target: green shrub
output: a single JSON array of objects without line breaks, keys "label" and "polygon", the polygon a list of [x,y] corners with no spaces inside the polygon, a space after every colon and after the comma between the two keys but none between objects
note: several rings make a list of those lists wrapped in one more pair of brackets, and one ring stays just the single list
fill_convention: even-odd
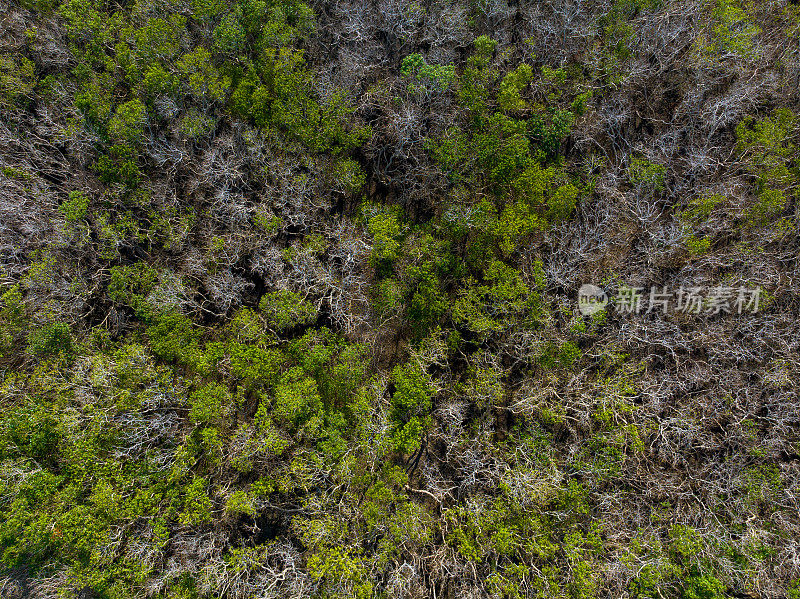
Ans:
[{"label": "green shrub", "polygon": [[153,324],[147,328],[147,335],[150,341],[150,346],[154,354],[164,360],[194,367],[199,367],[202,356],[199,346],[199,333],[189,318],[182,314],[174,312],[156,315]]},{"label": "green shrub", "polygon": [[130,306],[141,316],[146,316],[152,308],[146,298],[158,283],[158,272],[145,262],[138,262],[132,265],[122,266],[115,266],[111,268],[108,289],[108,298],[119,304]]},{"label": "green shrub", "polygon": [[394,421],[400,423],[408,422],[412,417],[426,414],[431,410],[434,390],[427,375],[419,366],[412,364],[408,364],[394,367],[392,376],[395,386],[395,390],[391,402],[392,410],[391,414]]},{"label": "green shrub", "polygon": [[282,377],[275,390],[272,412],[272,416],[276,423],[287,425],[293,433],[302,427],[306,436],[314,437],[320,432],[323,422],[323,406],[316,382],[313,378],[307,377],[300,368],[294,367],[286,372]]},{"label": "green shrub", "polygon": [[109,90],[105,86],[109,81],[103,78],[99,81],[92,81],[84,83],[76,93],[74,102],[76,107],[83,113],[84,117],[88,124],[100,127],[105,123],[111,114],[112,107]]},{"label": "green shrub", "polygon": [[222,102],[227,95],[230,85],[230,79],[222,75],[212,63],[210,51],[199,47],[191,52],[186,54],[177,62],[176,66],[189,93],[200,101],[213,102]]},{"label": "green shrub", "polygon": [[190,406],[189,416],[192,421],[197,424],[208,423],[213,423],[220,419],[224,405],[230,402],[230,395],[225,387],[217,383],[212,383],[207,384],[193,392],[190,396]]},{"label": "green shrub", "polygon": [[59,205],[59,209],[64,215],[67,222],[74,222],[82,219],[86,217],[90,200],[83,192],[77,191],[73,191],[69,193],[68,199],[63,202]]},{"label": "green shrub", "polygon": [[13,351],[18,342],[22,340],[25,331],[27,327],[27,321],[22,293],[20,292],[19,285],[15,285],[0,296],[0,359],[6,355],[13,355]]},{"label": "green shrub", "polygon": [[527,108],[527,103],[522,99],[521,92],[532,82],[533,76],[533,70],[530,65],[523,64],[516,68],[505,76],[500,85],[500,90],[498,96],[498,102],[500,109],[507,112],[516,111],[520,111]]},{"label": "green shrub", "polygon": [[[481,336],[487,336],[494,332],[504,331],[520,318],[526,315],[535,316],[540,301],[532,289],[525,283],[517,270],[506,265],[497,259],[490,263],[485,275],[485,284],[470,279],[453,306],[453,318],[456,323]],[[544,281],[540,263],[538,264],[537,287],[542,286]]]},{"label": "green shrub", "polygon": [[212,517],[211,511],[212,507],[212,503],[207,491],[207,482],[204,478],[195,476],[190,484],[185,490],[183,510],[179,516],[179,520],[181,524],[189,526],[198,526],[212,521]]},{"label": "green shrub", "polygon": [[453,65],[429,65],[420,54],[411,54],[403,59],[400,70],[402,76],[410,81],[407,88],[410,94],[427,96],[433,93],[446,91],[451,85],[455,78],[455,69]]},{"label": "green shrub", "polygon": [[414,282],[412,287],[413,291],[408,308],[408,315],[417,336],[422,338],[431,327],[435,325],[448,308],[448,302],[435,271],[435,266],[430,262],[425,262],[421,265],[408,268],[407,274]]},{"label": "green shrub", "polygon": [[553,194],[547,199],[547,219],[551,222],[558,222],[567,219],[573,212],[577,203],[579,193],[579,189],[572,184],[566,184],[557,188]]},{"label": "green shrub", "polygon": [[400,256],[403,228],[396,214],[385,212],[380,212],[371,217],[368,222],[368,230],[373,239],[372,252],[370,258],[371,262],[376,269],[387,269]]},{"label": "green shrub", "polygon": [[485,128],[475,135],[472,145],[477,156],[479,165],[483,168],[488,181],[496,193],[502,193],[511,182],[526,168],[531,164],[530,145],[526,122],[509,118],[501,113],[496,113],[488,118]]},{"label": "green shrub", "polygon": [[259,309],[269,326],[279,333],[295,327],[307,325],[316,319],[317,311],[315,306],[297,293],[287,290],[279,290],[265,293],[259,302]]},{"label": "green shrub", "polygon": [[691,234],[687,239],[686,244],[690,255],[695,256],[700,256],[708,252],[711,245],[711,239],[707,236],[701,238]]},{"label": "green shrub", "polygon": [[238,343],[230,343],[226,348],[230,362],[230,372],[233,377],[242,381],[249,388],[253,388],[276,385],[280,375],[281,369],[287,358],[280,350],[273,348],[264,348],[257,346]]},{"label": "green shrub", "polygon": [[728,54],[732,54],[740,58],[753,59],[759,55],[760,49],[756,41],[761,32],[761,28],[753,22],[749,15],[739,6],[735,0],[717,0],[711,13],[710,31],[707,35],[700,37],[696,43],[696,47],[701,57],[706,60],[719,60]]},{"label": "green shrub", "polygon": [[796,116],[787,109],[776,109],[770,116],[758,120],[748,117],[742,120],[736,127],[737,147],[746,163],[748,170],[755,180],[756,202],[745,212],[749,225],[766,225],[784,210],[788,201],[787,193],[796,194],[796,189],[800,176],[800,171],[794,162],[797,156],[797,146],[792,142],[797,121]]},{"label": "green shrub", "polygon": [[493,85],[498,76],[497,72],[488,69],[491,57],[497,46],[497,42],[482,34],[474,42],[475,53],[468,59],[468,64],[459,80],[458,95],[461,102],[472,114],[476,121],[481,121],[488,106],[492,92]]},{"label": "green shrub", "polygon": [[130,144],[137,144],[143,140],[147,113],[144,105],[139,99],[135,99],[118,106],[115,111],[108,124],[108,129],[109,133],[112,137]]},{"label": "green shrub", "polygon": [[7,109],[23,106],[33,99],[35,86],[37,82],[34,63],[23,56],[19,55],[14,57],[0,56],[0,107]]},{"label": "green shrub", "polygon": [[235,57],[244,50],[246,42],[247,33],[241,22],[243,18],[242,8],[237,3],[231,11],[224,15],[217,26],[213,29],[213,49],[215,53]]},{"label": "green shrub", "polygon": [[366,182],[366,174],[358,162],[352,159],[343,159],[334,164],[332,176],[333,180],[336,187],[349,195],[355,195],[362,191]]},{"label": "green shrub", "polygon": [[178,130],[182,135],[191,140],[198,140],[206,136],[213,131],[216,125],[216,120],[212,117],[203,114],[195,110],[189,110],[181,120],[179,125]]},{"label": "green shrub", "polygon": [[55,322],[33,330],[28,335],[28,352],[37,356],[64,356],[69,357],[76,349],[75,343],[69,325],[65,323]]},{"label": "green shrub", "polygon": [[155,97],[163,95],[173,95],[177,90],[179,83],[177,77],[165,70],[161,64],[150,64],[145,72],[141,82],[142,89],[145,94],[151,97]]},{"label": "green shrub", "polygon": [[101,181],[108,184],[118,183],[134,189],[141,180],[142,174],[138,165],[138,154],[133,148],[120,144],[115,144],[99,155],[95,168]]},{"label": "green shrub", "polygon": [[644,158],[633,158],[628,168],[628,176],[631,184],[652,193],[662,193],[665,189],[665,176],[666,170],[663,165],[655,164]]},{"label": "green shrub", "polygon": [[233,492],[226,502],[225,509],[226,513],[230,515],[237,515],[244,514],[254,518],[257,512],[252,499],[245,491],[238,490]]}]

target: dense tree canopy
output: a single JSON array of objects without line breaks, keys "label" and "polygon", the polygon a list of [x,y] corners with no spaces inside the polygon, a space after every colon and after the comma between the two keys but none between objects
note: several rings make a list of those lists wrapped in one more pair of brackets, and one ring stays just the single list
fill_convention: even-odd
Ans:
[{"label": "dense tree canopy", "polygon": [[[800,193],[800,9],[795,1],[705,0],[0,0],[0,596],[74,599],[467,598],[519,599],[800,597],[800,358],[798,197]],[[615,309],[632,289],[654,304],[657,290],[728,289],[728,303],[696,303],[697,311]],[[614,302],[592,314],[579,310],[578,291],[583,283],[600,284]],[[729,290],[746,288],[759,292],[758,310],[729,309],[744,298]]]}]

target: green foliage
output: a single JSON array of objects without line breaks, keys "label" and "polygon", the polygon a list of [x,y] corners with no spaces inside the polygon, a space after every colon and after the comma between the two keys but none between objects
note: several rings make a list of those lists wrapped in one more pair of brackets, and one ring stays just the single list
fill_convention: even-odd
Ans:
[{"label": "green foliage", "polygon": [[212,62],[212,54],[204,48],[199,47],[192,51],[182,56],[176,64],[181,79],[190,94],[199,101],[212,102],[221,102],[225,99],[230,87],[230,82],[229,78],[221,74]]},{"label": "green foliage", "polygon": [[323,589],[326,583],[335,588],[344,586],[346,590],[341,594],[325,593],[329,597],[351,597],[355,599],[370,599],[373,595],[373,586],[369,579],[369,573],[361,560],[342,547],[324,547],[314,552],[308,559],[308,571],[312,578],[323,583]]},{"label": "green foliage", "polygon": [[110,78],[106,75],[93,76],[92,78],[81,85],[75,95],[74,103],[84,116],[85,125],[101,130],[111,114],[112,108],[110,93],[107,87],[111,82]]},{"label": "green foliage", "polygon": [[73,191],[69,193],[68,199],[61,203],[59,208],[64,215],[67,222],[74,222],[82,219],[86,217],[90,200],[88,196],[82,192],[78,191]]},{"label": "green foliage", "polygon": [[220,351],[220,360],[226,354],[230,364],[230,373],[235,379],[244,383],[247,388],[251,389],[275,385],[279,377],[281,369],[285,361],[285,357],[280,350],[272,348],[265,348],[253,345],[238,343],[230,343]]},{"label": "green foliage", "polygon": [[718,194],[710,194],[706,196],[700,196],[690,201],[688,207],[677,215],[679,219],[689,224],[700,224],[708,218],[717,206],[721,204],[725,198]]},{"label": "green foliage", "polygon": [[575,185],[568,183],[557,188],[553,194],[547,199],[547,209],[546,216],[550,222],[558,222],[566,219],[571,215],[575,208],[580,191]]},{"label": "green foliage", "polygon": [[360,164],[356,161],[348,158],[336,162],[333,168],[332,177],[336,187],[348,195],[357,195],[365,187],[367,176]]},{"label": "green foliage", "polygon": [[146,329],[152,351],[158,357],[169,362],[174,362],[193,367],[200,367],[202,357],[199,345],[199,334],[189,318],[179,313],[171,312],[155,316],[153,324]]},{"label": "green foliage", "polygon": [[468,160],[468,139],[466,134],[459,126],[452,126],[447,129],[441,137],[426,140],[425,147],[437,163],[447,170],[452,180],[461,181],[467,174],[463,173],[464,167]]},{"label": "green foliage", "polygon": [[547,369],[551,369],[559,367],[564,368],[570,368],[581,358],[582,352],[574,343],[568,341],[563,343],[559,346],[551,343],[544,347],[538,359],[543,368]]},{"label": "green foliage", "polygon": [[479,60],[487,61],[497,47],[497,41],[493,40],[484,34],[475,39],[473,43],[475,51],[475,57]]},{"label": "green foliage", "polygon": [[653,194],[662,193],[665,189],[665,182],[664,178],[666,171],[665,166],[653,163],[643,158],[633,158],[628,168],[628,176],[631,184]]},{"label": "green foliage", "polygon": [[30,331],[28,335],[28,352],[36,356],[61,356],[70,357],[76,350],[75,342],[68,324],[60,322],[54,322]]},{"label": "green foliage", "polygon": [[132,147],[120,144],[114,144],[99,156],[95,167],[101,181],[108,184],[120,183],[130,188],[135,188],[141,179],[142,175],[138,165],[138,154]]},{"label": "green foliage", "polygon": [[787,194],[795,195],[800,179],[800,170],[796,163],[797,147],[793,142],[797,120],[795,115],[787,109],[776,109],[771,116],[758,119],[747,117],[736,126],[737,148],[746,162],[748,170],[755,180],[756,203],[747,210],[746,217],[750,225],[764,225],[780,214],[784,209],[788,201]]},{"label": "green foliage", "polygon": [[587,110],[589,100],[591,100],[593,96],[593,92],[590,90],[577,95],[575,99],[572,103],[570,107],[570,111],[577,117],[582,116]]},{"label": "green foliage", "polygon": [[290,431],[306,437],[314,438],[319,434],[323,426],[322,402],[316,382],[313,378],[306,376],[300,367],[295,367],[288,370],[281,378],[275,390],[271,413],[273,420],[278,424],[288,426]]},{"label": "green foliage", "polygon": [[256,0],[243,0],[241,4],[243,17],[243,24],[249,35],[257,38],[256,46],[260,48],[273,48],[290,46],[298,42],[313,32],[315,27],[315,16],[313,10],[304,2],[300,0],[280,0],[268,2],[263,2]]},{"label": "green foliage", "polygon": [[185,490],[183,510],[179,516],[179,520],[181,524],[189,526],[198,526],[210,522],[212,518],[211,510],[212,508],[212,503],[207,491],[207,482],[204,478],[195,476],[190,484]]},{"label": "green foliage", "polygon": [[676,217],[682,224],[687,235],[686,240],[687,249],[690,255],[695,257],[706,254],[710,249],[712,241],[711,237],[707,235],[699,235],[696,230],[704,226],[711,213],[726,199],[718,194],[711,194],[706,196],[700,196],[690,201],[686,209],[678,213]]},{"label": "green foliage", "polygon": [[403,77],[410,80],[407,89],[410,94],[426,96],[447,91],[455,79],[455,69],[453,65],[429,65],[420,54],[411,54],[403,59],[400,71]]},{"label": "green foliage", "polygon": [[287,290],[279,290],[265,293],[259,302],[259,309],[268,326],[278,332],[282,332],[295,327],[307,325],[316,319],[317,311],[315,306],[297,293]]},{"label": "green foliage", "polygon": [[385,278],[374,285],[372,291],[373,295],[372,304],[378,315],[382,318],[391,318],[398,315],[403,311],[404,291],[397,279],[393,278]]},{"label": "green foliage", "polygon": [[278,50],[267,50],[260,58],[256,68],[250,68],[238,83],[231,97],[231,106],[238,114],[250,116],[256,125],[263,128],[275,128],[286,133],[289,137],[302,143],[311,151],[317,153],[327,152],[344,153],[361,144],[371,134],[367,128],[349,127],[347,121],[353,110],[352,104],[342,92],[335,93],[322,102],[315,99],[313,77],[306,68],[303,51],[282,48]]},{"label": "green foliage", "polygon": [[373,245],[370,260],[373,266],[380,271],[387,269],[398,259],[402,247],[401,243],[404,231],[397,214],[388,212],[379,212],[370,217],[368,221],[368,230],[373,239]]},{"label": "green foliage", "polygon": [[533,69],[528,64],[522,64],[516,69],[507,74],[501,82],[498,97],[498,102],[500,109],[507,112],[524,110],[528,104],[521,98],[521,93],[531,82],[533,78]]},{"label": "green foliage", "polygon": [[189,110],[181,120],[178,129],[180,133],[189,139],[194,140],[198,140],[206,136],[213,131],[216,125],[216,119],[205,115],[193,110]]},{"label": "green foliage", "polygon": [[254,518],[256,514],[256,509],[250,496],[244,491],[238,490],[233,492],[226,502],[225,509],[226,513],[233,515],[245,514]]},{"label": "green foliage", "polygon": [[536,157],[540,160],[551,160],[559,154],[562,142],[569,134],[576,116],[570,111],[558,108],[552,108],[539,113],[528,120],[527,127],[530,135],[537,143]]},{"label": "green foliage", "polygon": [[146,121],[146,109],[142,102],[137,99],[122,104],[117,107],[113,115],[109,121],[108,128],[109,134],[113,137],[131,144],[135,144],[139,142],[143,139],[144,132],[143,127]]},{"label": "green foliage", "polygon": [[474,42],[475,53],[468,59],[468,65],[465,69],[459,81],[458,96],[461,102],[472,114],[476,121],[480,121],[488,106],[490,100],[493,84],[499,76],[497,72],[488,68],[491,57],[497,46],[497,42],[482,34]]},{"label": "green foliage", "polygon": [[208,20],[212,20],[220,15],[227,7],[225,0],[192,0],[191,4],[192,8],[192,16],[199,21]]},{"label": "green foliage", "polygon": [[623,61],[631,57],[632,53],[631,43],[635,32],[634,26],[629,22],[643,10],[653,10],[659,6],[661,0],[615,0],[609,12],[599,21],[602,28],[604,41],[614,60]]},{"label": "green foliage", "polygon": [[108,289],[108,297],[114,302],[132,307],[141,315],[146,315],[151,308],[147,298],[150,293],[154,288],[158,280],[158,272],[145,262],[138,262],[132,265],[111,267]]},{"label": "green foliage", "polygon": [[0,107],[7,110],[24,106],[33,99],[33,92],[37,82],[34,62],[23,56],[13,56],[0,55]]},{"label": "green foliage", "polygon": [[215,53],[231,56],[235,57],[244,50],[247,39],[247,33],[242,24],[243,18],[242,6],[237,4],[232,10],[224,15],[217,26],[213,29],[213,48]]},{"label": "green foliage", "polygon": [[500,113],[495,113],[488,120],[484,129],[476,135],[473,141],[473,146],[476,153],[479,165],[484,169],[490,185],[499,193],[514,181],[515,176],[531,164],[530,145],[525,122],[512,119]]},{"label": "green foliage", "polygon": [[166,96],[170,96],[176,93],[180,82],[176,76],[164,69],[162,65],[157,63],[149,65],[144,73],[141,83],[141,87],[143,94],[151,97]]},{"label": "green foliage", "polygon": [[541,262],[537,266],[538,273],[533,289],[529,288],[518,271],[498,260],[493,260],[484,274],[485,282],[481,283],[473,279],[468,281],[453,307],[453,315],[454,321],[468,330],[483,337],[506,330],[523,317],[535,318],[540,301],[534,293],[542,288],[544,280]]},{"label": "green foliage", "polygon": [[754,59],[758,57],[760,50],[755,40],[761,33],[761,28],[755,24],[745,10],[734,0],[716,0],[713,5],[710,22],[710,31],[696,40],[696,47],[702,60],[718,60],[730,55],[746,59]]},{"label": "green foliage", "polygon": [[419,447],[424,425],[425,417],[431,409],[434,389],[427,374],[418,365],[410,364],[395,367],[392,373],[395,389],[391,399],[391,417],[396,427],[392,441],[395,451],[402,453],[411,453]]},{"label": "green foliage", "polygon": [[192,421],[197,424],[208,423],[213,423],[219,420],[222,414],[223,409],[230,401],[230,395],[225,387],[219,384],[212,382],[201,387],[195,391],[190,395],[190,401],[191,407],[189,412],[189,416]]},{"label": "green foliage", "polygon": [[15,285],[0,295],[0,360],[7,355],[11,355],[14,348],[22,338],[27,326],[27,321],[24,304],[23,296],[18,285]]},{"label": "green foliage", "polygon": [[421,265],[408,268],[407,275],[414,281],[412,286],[413,290],[408,309],[408,315],[418,336],[424,336],[430,328],[435,325],[448,308],[448,302],[435,271],[435,265],[430,262],[425,262]]},{"label": "green foliage", "polygon": [[699,256],[708,252],[711,246],[711,239],[708,237],[704,237],[700,238],[694,235],[690,235],[686,241],[688,251],[691,256]]}]

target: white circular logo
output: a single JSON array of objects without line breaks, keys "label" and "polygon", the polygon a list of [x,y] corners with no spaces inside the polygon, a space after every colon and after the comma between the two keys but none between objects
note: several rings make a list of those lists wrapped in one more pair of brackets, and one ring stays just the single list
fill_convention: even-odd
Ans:
[{"label": "white circular logo", "polygon": [[592,315],[604,309],[608,303],[608,296],[602,288],[592,284],[583,284],[578,291],[578,308],[582,315]]}]

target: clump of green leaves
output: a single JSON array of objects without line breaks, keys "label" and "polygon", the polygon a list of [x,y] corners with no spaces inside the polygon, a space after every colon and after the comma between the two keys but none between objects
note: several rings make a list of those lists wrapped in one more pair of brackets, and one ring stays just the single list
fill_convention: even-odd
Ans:
[{"label": "clump of green leaves", "polygon": [[223,408],[230,400],[230,395],[225,387],[217,383],[212,382],[201,387],[195,391],[190,396],[190,402],[191,406],[189,414],[190,419],[194,422],[200,424],[208,423],[213,424],[221,417]]},{"label": "clump of green leaves", "polygon": [[644,158],[633,158],[628,168],[628,176],[631,184],[649,193],[654,194],[663,193],[665,190],[665,178],[666,168],[662,165],[654,163]]},{"label": "clump of green leaves", "polygon": [[432,65],[427,63],[421,54],[415,53],[404,58],[401,65],[401,75],[408,80],[408,92],[414,95],[429,96],[434,93],[440,93],[446,91],[451,85],[455,78],[455,69],[453,65]]},{"label": "clump of green leaves", "polygon": [[404,228],[400,222],[399,213],[388,211],[380,211],[370,216],[368,222],[368,230],[373,239],[373,245],[370,260],[375,269],[385,269],[391,267],[392,263],[398,259],[401,251]]},{"label": "clump of green leaves", "polygon": [[426,372],[418,365],[409,363],[395,368],[392,373],[395,389],[391,401],[391,417],[396,427],[392,440],[393,448],[400,453],[411,453],[419,447],[427,414],[431,411],[434,389]]},{"label": "clump of green leaves", "polygon": [[73,191],[68,194],[68,199],[60,204],[59,209],[64,215],[67,222],[74,222],[82,219],[86,217],[90,201],[89,197],[85,193],[78,191]]},{"label": "clump of green leaves", "polygon": [[129,144],[136,144],[143,140],[144,132],[144,126],[146,122],[146,108],[140,100],[135,99],[118,106],[115,111],[108,124],[108,129],[110,136],[116,139],[121,140]]},{"label": "clump of green leaves", "polygon": [[507,74],[501,82],[498,97],[498,102],[500,109],[507,112],[524,110],[528,105],[522,98],[521,93],[531,82],[533,78],[533,70],[529,64],[522,64],[514,70]]},{"label": "clump of green leaves", "polygon": [[148,313],[151,308],[147,298],[156,285],[158,278],[158,272],[145,262],[138,262],[131,265],[111,267],[108,295],[111,300],[119,304],[129,306],[142,316]]},{"label": "clump of green leaves", "polygon": [[31,330],[28,336],[28,352],[36,356],[46,357],[53,356],[62,356],[69,357],[76,349],[75,342],[68,324],[61,322],[54,322]]},{"label": "clump of green leaves", "polygon": [[759,47],[755,39],[761,34],[761,29],[751,18],[736,0],[716,0],[711,15],[708,32],[696,41],[696,48],[701,58],[706,61],[722,59],[729,55],[745,59],[755,59],[759,53]]},{"label": "clump of green leaves", "polygon": [[309,324],[316,318],[317,312],[316,307],[305,298],[295,292],[283,289],[264,294],[259,302],[259,309],[268,326],[279,332],[285,331],[291,328]]},{"label": "clump of green leaves", "polygon": [[22,106],[33,98],[33,92],[36,85],[35,66],[33,62],[24,56],[13,57],[0,54],[0,108],[9,109]]},{"label": "clump of green leaves", "polygon": [[776,109],[771,116],[758,119],[747,117],[736,126],[737,148],[746,162],[748,170],[755,180],[756,203],[749,208],[745,216],[751,225],[764,225],[777,216],[785,209],[788,200],[787,195],[796,195],[800,178],[800,167],[797,163],[797,147],[794,141],[797,124],[796,116],[789,109]]}]

